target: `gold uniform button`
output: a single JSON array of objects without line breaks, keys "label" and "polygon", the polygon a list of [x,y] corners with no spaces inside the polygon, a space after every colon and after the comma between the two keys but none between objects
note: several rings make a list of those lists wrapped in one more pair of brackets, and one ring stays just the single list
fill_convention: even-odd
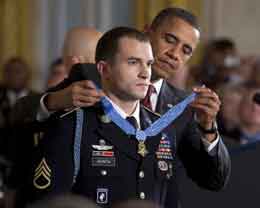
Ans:
[{"label": "gold uniform button", "polygon": [[144,192],[140,192],[140,199],[145,199],[145,193]]},{"label": "gold uniform button", "polygon": [[139,178],[144,178],[144,171],[140,171],[139,174]]}]

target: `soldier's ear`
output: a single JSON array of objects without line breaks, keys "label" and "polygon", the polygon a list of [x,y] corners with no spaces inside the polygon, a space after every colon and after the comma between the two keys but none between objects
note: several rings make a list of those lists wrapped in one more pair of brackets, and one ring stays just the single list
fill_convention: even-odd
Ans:
[{"label": "soldier's ear", "polygon": [[110,66],[108,62],[104,61],[99,61],[97,64],[97,69],[101,77],[106,79],[109,75],[109,66]]}]

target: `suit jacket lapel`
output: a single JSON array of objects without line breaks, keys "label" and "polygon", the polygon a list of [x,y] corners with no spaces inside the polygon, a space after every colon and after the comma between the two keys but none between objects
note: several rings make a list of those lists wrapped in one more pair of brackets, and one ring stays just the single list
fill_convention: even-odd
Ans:
[{"label": "suit jacket lapel", "polygon": [[168,109],[168,108],[167,104],[172,104],[172,102],[174,98],[172,95],[172,93],[167,85],[165,81],[163,81],[160,92],[159,93],[159,94],[156,107],[156,112],[160,113],[161,114],[165,113]]},{"label": "suit jacket lapel", "polygon": [[163,114],[168,111],[171,107],[179,102],[178,96],[175,95],[174,88],[169,86],[166,81],[163,81],[162,85],[158,98],[156,108],[156,112]]}]

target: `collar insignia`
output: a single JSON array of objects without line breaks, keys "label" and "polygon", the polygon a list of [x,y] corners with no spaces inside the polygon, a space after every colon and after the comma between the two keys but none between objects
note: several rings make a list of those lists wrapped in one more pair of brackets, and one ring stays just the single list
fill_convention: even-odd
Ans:
[{"label": "collar insignia", "polygon": [[104,123],[110,123],[111,121],[111,120],[108,116],[104,114],[105,115],[101,115],[100,118],[101,122]]}]

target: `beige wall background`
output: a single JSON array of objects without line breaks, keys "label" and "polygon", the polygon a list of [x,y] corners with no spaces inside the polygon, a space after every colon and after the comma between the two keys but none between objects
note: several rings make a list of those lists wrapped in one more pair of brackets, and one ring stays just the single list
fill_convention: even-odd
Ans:
[{"label": "beige wall background", "polygon": [[[0,0],[0,11],[1,15],[0,24],[0,65],[12,56],[20,56],[26,59],[32,67],[32,76],[33,74],[32,86],[36,89],[41,89],[44,85],[48,72],[48,64],[55,58],[60,55],[60,51],[65,34],[68,29],[73,26],[83,25],[96,27],[103,32],[114,26],[124,25],[133,26],[143,30],[145,25],[150,23],[151,19],[156,15],[159,10],[168,6],[176,6],[183,7],[190,10],[198,16],[203,30],[202,43],[212,38],[223,36],[233,38],[237,44],[239,49],[242,54],[253,54],[260,55],[260,28],[259,24],[260,20],[260,1],[258,0],[72,0]],[[197,63],[200,59],[203,49],[203,43],[198,48],[191,63]]]},{"label": "beige wall background", "polygon": [[204,13],[206,25],[206,38],[216,37],[220,37],[224,36],[233,38],[237,44],[239,49],[242,54],[256,54],[260,55],[260,14],[259,10],[260,6],[260,1],[258,0],[204,0]]}]

